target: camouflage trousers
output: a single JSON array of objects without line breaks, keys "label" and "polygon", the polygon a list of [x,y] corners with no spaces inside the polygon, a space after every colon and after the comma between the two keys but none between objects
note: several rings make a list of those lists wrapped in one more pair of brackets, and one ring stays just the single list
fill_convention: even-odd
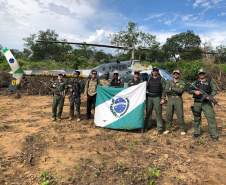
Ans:
[{"label": "camouflage trousers", "polygon": [[80,98],[76,98],[74,99],[69,99],[70,103],[70,117],[72,117],[73,119],[74,115],[74,107],[76,107],[76,117],[79,118],[80,118],[80,108],[81,102]]},{"label": "camouflage trousers", "polygon": [[200,135],[201,121],[201,112],[203,111],[208,123],[209,128],[211,137],[214,138],[215,138],[219,137],[217,129],[217,125],[215,117],[215,113],[211,102],[209,101],[207,101],[202,103],[200,102],[194,102],[194,134]]},{"label": "camouflage trousers", "polygon": [[152,113],[153,109],[155,109],[156,117],[157,129],[159,130],[163,130],[163,126],[162,113],[162,105],[160,104],[161,98],[159,97],[147,97],[146,110],[145,129],[146,128],[151,128],[152,125],[151,124]]},{"label": "camouflage trousers", "polygon": [[183,109],[183,102],[182,97],[178,96],[173,96],[175,97],[169,97],[167,104],[166,119],[166,130],[171,130],[172,123],[174,111],[175,111],[179,125],[181,133],[182,132],[186,131],[185,130],[184,114]]},{"label": "camouflage trousers", "polygon": [[[55,118],[56,118],[56,115],[58,118],[62,118],[61,117],[63,110],[64,103],[64,99],[60,94],[59,96],[55,95],[53,96],[52,111],[52,117]],[[59,106],[58,115],[57,112],[57,106]]]}]

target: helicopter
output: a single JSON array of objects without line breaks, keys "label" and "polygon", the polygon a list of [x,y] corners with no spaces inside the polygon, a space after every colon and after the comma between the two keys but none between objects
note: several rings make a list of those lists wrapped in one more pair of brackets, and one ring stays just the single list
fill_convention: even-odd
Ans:
[{"label": "helicopter", "polygon": [[[133,74],[135,71],[139,71],[142,79],[146,82],[152,74],[152,65],[146,64],[141,64],[139,60],[134,60],[134,49],[143,49],[141,48],[134,48],[117,46],[105,45],[95,44],[81,43],[73,42],[55,41],[37,40],[36,42],[58,43],[67,44],[72,44],[92,46],[103,47],[113,48],[117,49],[132,50],[132,59],[127,61],[120,61],[116,60],[116,62],[102,64],[92,69],[86,70],[75,70],[80,72],[80,77],[87,78],[91,77],[91,70],[97,70],[97,76],[100,80],[104,78],[104,74],[107,70],[110,75],[110,79],[113,75],[115,70],[119,70],[120,78],[124,80],[124,87],[127,87],[129,80],[133,78]],[[73,77],[75,71],[74,69],[68,70],[23,70],[19,65],[15,58],[9,49],[5,48],[3,52],[10,66],[12,71],[9,72],[12,76],[11,82],[9,86],[9,91],[15,91],[19,85],[23,76],[28,76],[49,77],[55,77],[59,74],[63,74],[64,77],[69,78]],[[161,76],[167,80],[172,80],[173,78],[170,73],[163,69],[159,68],[159,72]]]}]

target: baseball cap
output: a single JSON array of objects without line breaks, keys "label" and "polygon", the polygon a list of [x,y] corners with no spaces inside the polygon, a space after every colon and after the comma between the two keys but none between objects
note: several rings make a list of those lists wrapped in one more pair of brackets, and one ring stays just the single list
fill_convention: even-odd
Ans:
[{"label": "baseball cap", "polygon": [[198,71],[198,75],[200,73],[206,73],[206,70],[204,68],[200,68]]},{"label": "baseball cap", "polygon": [[155,65],[152,69],[152,71],[155,70],[159,71],[159,70]]},{"label": "baseball cap", "polygon": [[173,71],[173,73],[177,73],[180,74],[180,71],[177,69]]}]

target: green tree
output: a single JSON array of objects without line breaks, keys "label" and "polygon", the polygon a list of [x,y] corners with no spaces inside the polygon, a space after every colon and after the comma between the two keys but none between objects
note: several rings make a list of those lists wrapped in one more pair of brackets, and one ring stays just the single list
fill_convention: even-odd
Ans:
[{"label": "green tree", "polygon": [[139,55],[139,59],[141,59],[141,56],[146,54],[141,48],[148,47],[150,50],[154,48],[158,48],[160,44],[156,40],[156,36],[154,36],[148,33],[144,33],[140,31],[139,32],[138,24],[131,21],[129,21],[127,26],[126,29],[119,31],[118,33],[110,34],[109,37],[111,40],[111,42],[110,42],[112,45],[128,47],[132,49],[133,48],[140,48],[141,50],[136,51],[135,54],[135,55]]},{"label": "green tree", "polygon": [[[54,30],[47,29],[47,31],[39,31],[37,35],[35,34],[31,34],[30,37],[24,38],[22,39],[27,42],[24,44],[32,53],[31,60],[37,61],[42,60],[49,60],[62,61],[64,58],[65,60],[65,54],[66,54],[71,51],[72,51],[72,47],[70,45],[66,44],[49,43],[39,42],[35,42],[35,40],[42,40],[53,41],[57,41],[58,35]],[[63,40],[61,41],[65,41],[67,40]]]},{"label": "green tree", "polygon": [[[167,39],[166,43],[162,47],[165,52],[165,55],[169,57],[173,57],[177,62],[179,59],[180,58],[182,60],[188,61],[200,59],[202,58],[202,53],[201,55],[202,50],[200,48],[201,40],[199,36],[194,34],[193,31],[189,30],[187,32],[183,32],[179,34],[174,35],[170,38],[167,38]],[[177,56],[179,55],[180,57]]]},{"label": "green tree", "polygon": [[226,47],[222,45],[220,46],[218,46],[217,49],[217,54],[218,52],[216,59],[216,63],[226,63]]}]

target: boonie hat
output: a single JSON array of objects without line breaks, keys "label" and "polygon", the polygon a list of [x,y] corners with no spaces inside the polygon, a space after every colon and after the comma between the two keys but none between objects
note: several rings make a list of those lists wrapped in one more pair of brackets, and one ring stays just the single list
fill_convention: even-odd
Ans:
[{"label": "boonie hat", "polygon": [[177,69],[173,71],[173,73],[177,73],[180,74],[180,71]]},{"label": "boonie hat", "polygon": [[203,68],[202,68],[198,70],[198,74],[201,73],[206,73],[206,70]]},{"label": "boonie hat", "polygon": [[115,69],[114,74],[119,72],[117,71],[119,70],[116,70]]}]

